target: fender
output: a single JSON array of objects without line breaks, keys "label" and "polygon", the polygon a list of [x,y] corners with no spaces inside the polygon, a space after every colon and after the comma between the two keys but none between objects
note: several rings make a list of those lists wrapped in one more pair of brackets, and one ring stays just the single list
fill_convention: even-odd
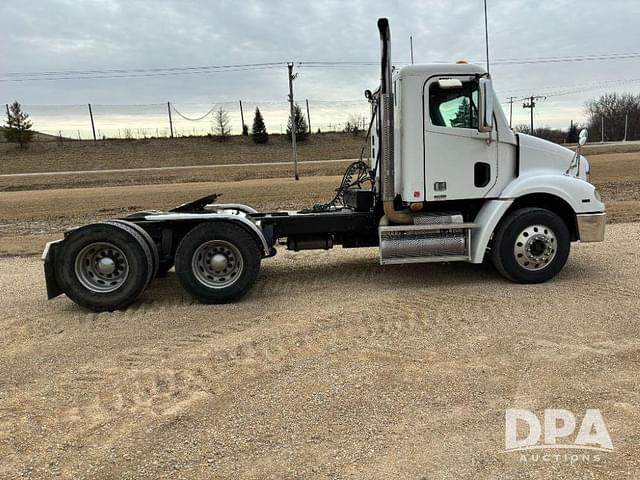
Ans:
[{"label": "fender", "polygon": [[190,220],[211,221],[230,221],[234,223],[238,223],[250,232],[258,240],[262,247],[263,253],[265,257],[271,255],[271,249],[261,228],[247,218],[243,215],[227,213],[183,213],[176,212],[172,213],[151,214],[144,217],[146,221],[186,221]]},{"label": "fender", "polygon": [[470,259],[470,263],[482,263],[484,258],[484,253],[495,228],[505,213],[513,203],[513,199],[498,199],[496,200],[490,200],[484,203],[481,208],[474,221],[478,226],[473,228],[471,236]]},{"label": "fender", "polygon": [[605,212],[605,206],[599,199],[596,193],[596,188],[591,184],[581,179],[568,175],[553,173],[542,174],[538,171],[528,175],[519,177],[508,184],[501,194],[499,198],[513,200],[524,195],[546,193],[561,198],[577,213]]}]

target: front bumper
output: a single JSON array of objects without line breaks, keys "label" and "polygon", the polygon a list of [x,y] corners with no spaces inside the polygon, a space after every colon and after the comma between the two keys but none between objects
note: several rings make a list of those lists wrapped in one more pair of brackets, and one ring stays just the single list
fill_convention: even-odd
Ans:
[{"label": "front bumper", "polygon": [[604,240],[606,220],[606,212],[601,213],[585,214],[578,214],[576,215],[578,227],[579,238],[581,242],[600,242]]}]

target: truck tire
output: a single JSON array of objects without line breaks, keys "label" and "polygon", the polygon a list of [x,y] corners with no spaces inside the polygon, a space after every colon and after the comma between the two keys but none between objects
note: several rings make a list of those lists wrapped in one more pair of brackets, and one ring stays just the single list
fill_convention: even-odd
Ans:
[{"label": "truck tire", "polygon": [[179,281],[187,292],[203,303],[227,303],[238,299],[248,292],[256,280],[261,262],[260,250],[254,238],[243,228],[226,222],[217,222],[199,225],[186,234],[178,246],[175,257],[175,270]]},{"label": "truck tire", "polygon": [[152,258],[153,262],[153,269],[151,278],[149,284],[152,279],[159,275],[159,269],[161,263],[159,259],[159,255],[157,246],[151,237],[148,232],[138,225],[132,222],[124,220],[119,219],[105,220],[101,223],[115,223],[125,225],[134,230],[144,239],[151,253]]},{"label": "truck tire", "polygon": [[562,269],[566,262],[570,251],[570,236],[567,226],[559,216],[548,210],[540,208],[523,208],[514,211],[502,221],[495,232],[492,247],[492,260],[497,270],[506,278],[517,283],[542,283],[552,278]]},{"label": "truck tire", "polygon": [[62,254],[57,262],[57,279],[64,293],[77,304],[94,311],[111,311],[125,308],[134,302],[151,281],[153,269],[153,257],[144,238],[129,226],[113,222],[104,222],[85,226],[73,231],[65,238],[62,250]]}]

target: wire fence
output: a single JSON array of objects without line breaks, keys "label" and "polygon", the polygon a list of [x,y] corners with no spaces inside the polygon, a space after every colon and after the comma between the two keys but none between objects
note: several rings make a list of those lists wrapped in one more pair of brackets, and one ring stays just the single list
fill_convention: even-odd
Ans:
[{"label": "wire fence", "polygon": [[[23,110],[28,113],[33,124],[33,129],[59,139],[101,140],[112,139],[130,139],[182,137],[216,135],[216,113],[221,109],[226,112],[232,135],[241,135],[245,124],[251,133],[256,107],[260,109],[269,134],[286,134],[290,109],[289,102],[235,101],[231,102],[195,103],[167,103],[124,105],[91,104],[81,105],[48,105],[22,104]],[[366,100],[323,101],[304,99],[299,104],[310,133],[343,131],[356,125],[360,129],[367,129],[370,113],[370,106]]]}]

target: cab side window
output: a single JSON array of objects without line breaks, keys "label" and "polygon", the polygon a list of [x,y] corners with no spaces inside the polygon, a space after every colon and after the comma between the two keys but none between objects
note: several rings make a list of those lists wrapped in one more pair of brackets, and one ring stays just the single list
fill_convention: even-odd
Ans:
[{"label": "cab side window", "polygon": [[463,82],[462,87],[454,88],[441,88],[436,81],[429,87],[429,108],[431,121],[433,125],[442,127],[476,129],[478,128],[478,83],[474,81]]}]

